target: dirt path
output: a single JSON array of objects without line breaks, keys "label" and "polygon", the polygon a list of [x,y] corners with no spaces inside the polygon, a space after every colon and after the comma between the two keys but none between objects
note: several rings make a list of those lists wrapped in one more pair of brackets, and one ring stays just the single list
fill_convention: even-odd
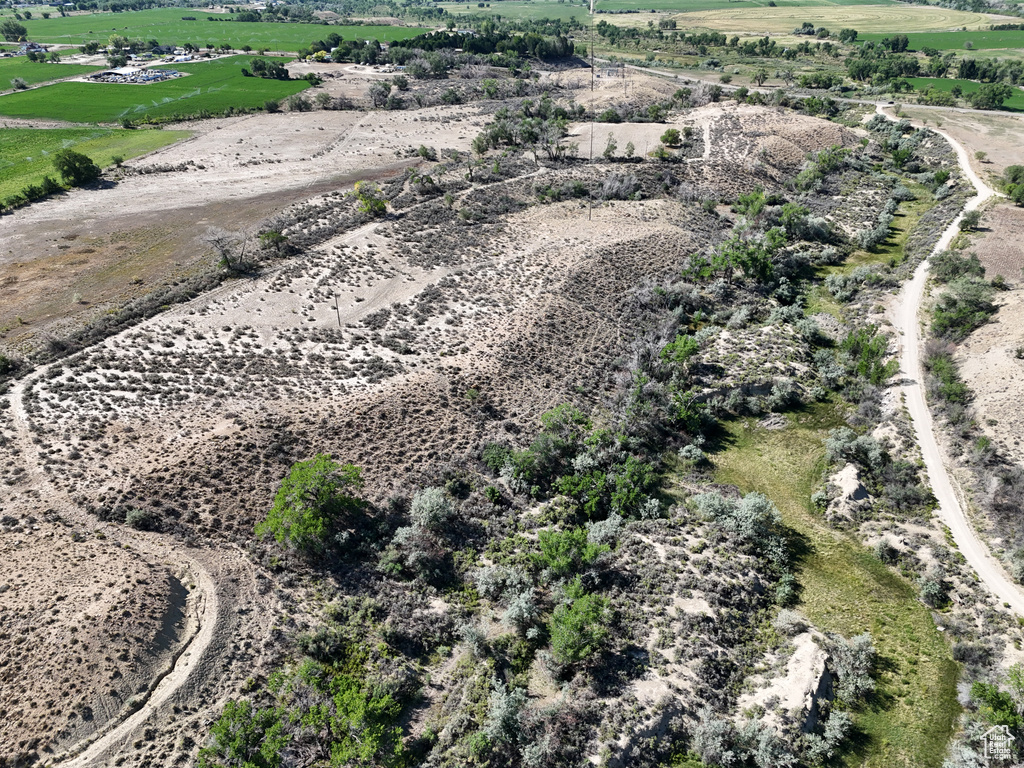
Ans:
[{"label": "dirt path", "polygon": [[[152,562],[161,563],[191,578],[188,619],[181,641],[162,672],[157,674],[141,698],[141,706],[128,715],[113,718],[97,732],[70,747],[51,764],[84,768],[91,765],[106,765],[109,758],[118,753],[150,719],[170,709],[183,689],[196,690],[224,673],[223,665],[212,662],[228,641],[227,635],[240,630],[238,616],[226,615],[229,606],[222,607],[217,582],[230,580],[232,592],[241,586],[249,605],[258,603],[251,564],[242,552],[233,548],[214,551],[197,550],[195,558],[183,554],[180,547],[166,537],[133,531],[125,527],[100,522],[79,508],[58,488],[52,484],[37,462],[27,464],[33,484],[47,502],[65,518],[102,532],[105,536],[146,555]],[[48,369],[44,367],[31,376],[16,382],[8,394],[15,440],[26,455],[33,455],[30,417],[24,405],[25,389]],[[210,709],[220,705],[220,701],[209,701],[198,709]]]},{"label": "dirt path", "polygon": [[[905,284],[896,308],[896,323],[901,335],[900,363],[908,382],[902,388],[933,491],[938,501],[940,517],[949,528],[960,551],[981,580],[999,601],[1009,606],[1016,614],[1024,616],[1024,591],[1010,579],[1002,565],[993,557],[988,547],[980,538],[967,518],[961,496],[946,469],[936,436],[934,423],[924,395],[919,315],[928,275],[927,259],[917,269],[912,280]],[[960,166],[977,191],[977,195],[966,204],[964,212],[978,208],[996,193],[981,180],[971,167],[967,151],[949,135],[938,131],[955,149]],[[936,245],[933,254],[946,249],[957,234],[961,214],[949,226]],[[876,112],[885,115],[882,106],[878,104]]]}]

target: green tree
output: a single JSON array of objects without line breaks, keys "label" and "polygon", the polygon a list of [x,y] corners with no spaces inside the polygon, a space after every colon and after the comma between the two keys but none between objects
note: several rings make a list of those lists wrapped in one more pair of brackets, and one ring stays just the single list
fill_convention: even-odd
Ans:
[{"label": "green tree", "polygon": [[387,207],[387,201],[381,197],[379,188],[374,183],[363,181],[359,181],[354,186],[354,194],[357,200],[359,209],[363,212],[375,218],[382,216],[386,213]]},{"label": "green tree", "polygon": [[974,109],[998,109],[1002,107],[1003,103],[1013,95],[1013,88],[1008,84],[999,82],[982,84],[978,90],[968,95],[967,99]]},{"label": "green tree", "polygon": [[73,186],[81,186],[99,178],[101,170],[87,155],[68,149],[58,150],[52,161],[55,168],[60,174],[64,182]]},{"label": "green tree", "polygon": [[674,341],[668,343],[661,351],[660,355],[663,360],[678,365],[685,366],[690,359],[699,351],[699,342],[692,336],[688,334],[679,334]]},{"label": "green tree", "polygon": [[212,743],[200,750],[197,765],[201,768],[278,768],[282,762],[281,750],[287,745],[291,738],[284,730],[284,714],[275,708],[257,709],[248,701],[228,701],[221,716],[211,729],[210,735]]},{"label": "green tree", "polygon": [[5,19],[0,25],[0,31],[5,41],[12,42],[17,42],[25,39],[27,33],[27,29],[24,25],[20,24],[15,21],[10,19]]},{"label": "green tree", "polygon": [[312,459],[296,463],[282,483],[275,497],[273,505],[265,520],[256,526],[256,535],[272,534],[277,542],[306,556],[315,556],[323,552],[334,529],[344,517],[362,508],[364,502],[353,494],[362,488],[361,470],[352,464],[339,465],[326,454],[319,454]]},{"label": "green tree", "polygon": [[960,231],[973,231],[977,229],[980,223],[981,217],[981,212],[977,209],[965,212],[958,225]]},{"label": "green tree", "polygon": [[681,143],[681,134],[679,130],[674,128],[669,128],[664,132],[660,138],[660,140],[665,146],[672,147],[678,147]]}]

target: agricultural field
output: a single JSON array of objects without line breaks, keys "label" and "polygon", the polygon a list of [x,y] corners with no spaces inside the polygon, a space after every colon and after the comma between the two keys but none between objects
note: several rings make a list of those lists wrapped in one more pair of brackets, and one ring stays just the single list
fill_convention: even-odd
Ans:
[{"label": "agricultural field", "polygon": [[[30,38],[41,43],[81,44],[93,40],[104,43],[113,33],[134,39],[156,40],[164,44],[229,45],[235,49],[247,45],[257,49],[264,48],[276,51],[293,52],[328,34],[323,25],[299,23],[237,22],[228,13],[216,16],[224,21],[208,21],[209,12],[202,9],[176,8],[161,8],[120,13],[98,13],[46,19],[36,18],[22,22],[28,30]],[[388,41],[413,37],[424,32],[424,28],[389,26],[332,26],[329,31],[337,33],[346,39],[375,39]],[[181,16],[196,16],[196,21],[183,21]]]},{"label": "agricultural field", "polygon": [[16,78],[20,78],[30,85],[42,83],[63,78],[85,75],[98,70],[102,67],[68,64],[38,63],[29,62],[24,56],[0,60],[0,91],[11,87],[10,82]]},{"label": "agricultural field", "polygon": [[755,14],[746,9],[734,9],[687,12],[674,17],[680,29],[709,29],[727,33],[786,34],[808,22],[831,29],[852,28],[864,33],[924,32],[956,29],[962,27],[973,29],[986,28],[1004,18],[987,14],[905,5],[891,6],[869,5],[844,7],[822,6],[761,8]]},{"label": "agricultural field", "polygon": [[149,118],[166,118],[173,115],[188,116],[203,112],[220,113],[230,108],[241,109],[261,108],[267,100],[286,98],[310,86],[305,80],[281,81],[242,76],[241,70],[252,57],[239,55],[206,62],[166,65],[189,75],[171,81],[141,85],[71,82],[6,95],[0,98],[0,116],[55,119],[78,123],[110,123],[126,117],[139,122]]},{"label": "agricultural field", "polygon": [[101,168],[113,164],[117,157],[127,160],[171,144],[191,135],[188,131],[103,129],[42,129],[2,128],[0,135],[0,200],[6,199],[31,184],[39,184],[46,175],[60,180],[52,165],[52,155],[60,149],[72,149],[87,155]]},{"label": "agricultural field", "polygon": [[[974,31],[954,31],[908,34],[910,51],[919,51],[926,47],[942,50],[966,51],[971,50],[1006,49],[1024,49],[1024,31],[995,31],[979,29]],[[859,35],[858,41],[879,41],[895,33],[891,31],[887,33],[868,33]]]},{"label": "agricultural field", "polygon": [[[722,10],[731,12],[746,9],[768,8],[768,0],[672,0],[652,0],[639,3],[628,0],[602,0],[596,3],[597,19],[624,26],[644,26],[649,20],[661,18],[664,14],[693,13]],[[488,16],[499,15],[503,18],[516,19],[583,19],[589,17],[589,3],[563,3],[540,0],[535,2],[496,2],[488,4],[481,8],[475,3],[446,2],[437,4],[452,14],[471,16]],[[891,0],[786,0],[778,0],[776,4],[780,9],[822,6],[830,7],[867,5],[876,6],[897,5]],[[629,13],[614,13],[625,10],[636,11]]]},{"label": "agricultural field", "polygon": [[[944,78],[908,78],[918,93],[930,87],[938,91],[951,92],[954,87],[959,85],[965,96],[976,91],[981,87],[980,83],[968,80]],[[1003,109],[1013,111],[1024,111],[1024,91],[1018,87],[1014,87],[1012,96],[1003,105]]]}]

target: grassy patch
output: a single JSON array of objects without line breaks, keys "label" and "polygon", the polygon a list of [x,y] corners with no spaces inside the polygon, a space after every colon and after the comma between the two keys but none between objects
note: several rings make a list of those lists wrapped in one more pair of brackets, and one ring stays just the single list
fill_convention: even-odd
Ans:
[{"label": "grassy patch", "polygon": [[[325,26],[305,23],[237,22],[232,14],[213,14],[205,8],[163,8],[115,13],[103,12],[46,19],[36,18],[22,22],[28,30],[30,39],[43,43],[81,44],[93,40],[103,43],[114,33],[133,39],[156,40],[163,44],[181,45],[187,42],[204,46],[208,43],[239,48],[244,45],[278,51],[295,51],[334,31],[346,39],[374,39],[389,41],[416,36],[427,30],[416,27],[378,26]],[[194,16],[196,21],[183,21],[182,16]],[[206,20],[211,15],[215,21]]]},{"label": "grassy patch", "polygon": [[[927,46],[939,50],[967,50],[964,43],[971,42],[974,49],[1015,49],[1024,48],[1024,31],[998,31],[977,30],[973,31],[955,31],[909,34],[909,50],[918,51]],[[878,41],[894,33],[880,33],[859,35],[858,41]]]},{"label": "grassy patch", "polygon": [[846,759],[846,765],[919,768],[940,765],[959,710],[956,700],[957,667],[945,640],[935,627],[929,611],[917,600],[915,587],[883,565],[853,537],[831,529],[812,508],[810,496],[823,468],[823,440],[829,429],[844,423],[835,406],[819,405],[791,415],[786,430],[764,430],[752,418],[726,423],[725,449],[715,456],[716,481],[735,484],[744,492],[762,491],[776,503],[787,525],[797,533],[804,552],[796,570],[802,590],[800,608],[819,629],[851,635],[870,630],[882,661],[877,694],[863,711],[856,713],[855,722],[863,737]]},{"label": "grassy patch", "polygon": [[[923,91],[929,87],[938,91],[951,92],[954,86],[959,85],[965,96],[976,91],[981,87],[980,83],[968,80],[940,78],[908,78],[918,92]],[[1003,105],[1003,109],[1011,111],[1024,111],[1024,91],[1014,87],[1012,96]]]},{"label": "grassy patch", "polygon": [[31,85],[63,78],[78,76],[82,76],[103,69],[100,67],[71,64],[31,63],[24,57],[13,58],[0,60],[0,90],[5,90],[10,87],[11,79],[20,78]]},{"label": "grassy patch", "polygon": [[167,66],[190,75],[169,81],[142,85],[68,82],[22,92],[9,94],[0,98],[0,114],[14,117],[55,119],[84,123],[116,122],[124,116],[140,122],[148,117],[190,116],[205,111],[218,114],[229,108],[260,108],[267,100],[285,98],[310,86],[305,80],[281,81],[242,76],[241,69],[249,63],[252,57],[241,55],[204,62],[177,64]]},{"label": "grassy patch", "polygon": [[46,174],[60,181],[52,163],[52,155],[60,149],[71,148],[87,155],[102,167],[111,165],[115,156],[129,159],[168,145],[191,135],[185,131],[89,129],[18,129],[0,129],[0,200],[17,193],[28,185],[40,183]]},{"label": "grassy patch", "polygon": [[903,259],[906,242],[922,216],[936,204],[934,197],[925,186],[903,180],[902,184],[916,195],[915,199],[901,203],[895,214],[888,238],[871,251],[856,250],[839,265],[821,267],[816,274],[821,280],[830,274],[842,273],[846,274],[861,266],[884,264],[894,259],[897,264]]}]

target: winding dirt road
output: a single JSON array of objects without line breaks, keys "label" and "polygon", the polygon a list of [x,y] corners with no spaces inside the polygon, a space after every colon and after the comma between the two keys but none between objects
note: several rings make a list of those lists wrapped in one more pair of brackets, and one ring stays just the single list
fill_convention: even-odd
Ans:
[{"label": "winding dirt road", "polygon": [[[201,711],[214,712],[221,704],[220,678],[229,676],[229,668],[239,664],[229,647],[233,639],[246,633],[265,634],[266,614],[256,611],[241,614],[236,607],[265,605],[268,600],[260,597],[255,571],[246,554],[236,547],[207,548],[197,547],[186,554],[178,542],[161,534],[140,532],[97,520],[73,503],[61,489],[57,488],[35,462],[25,462],[34,486],[65,519],[81,524],[148,556],[152,562],[164,563],[182,578],[190,580],[186,627],[178,647],[141,697],[139,709],[112,719],[98,731],[55,757],[49,764],[78,768],[109,765],[145,727],[157,719],[164,719],[176,707],[184,704]],[[24,405],[25,390],[47,370],[48,366],[15,383],[8,394],[15,441],[21,445],[24,456],[32,455],[31,418]],[[195,696],[200,689],[218,692],[207,701]]]},{"label": "winding dirt road", "polygon": [[[905,284],[896,308],[896,324],[901,336],[900,363],[907,382],[902,387],[934,495],[938,499],[940,519],[949,527],[956,545],[980,579],[1000,602],[1007,605],[1017,615],[1024,616],[1024,590],[1012,581],[1004,569],[977,534],[966,515],[963,503],[943,461],[943,454],[938,444],[932,417],[926,402],[923,384],[924,376],[921,360],[921,345],[919,316],[928,275],[929,262],[925,259],[916,270],[912,280]],[[998,194],[985,184],[971,168],[967,151],[949,135],[933,128],[935,132],[944,137],[955,150],[960,167],[977,191],[977,195],[968,202],[960,216],[950,224],[936,245],[933,254],[946,249],[957,234],[959,222],[965,212],[976,209],[990,198]],[[879,104],[876,111],[888,117]]]}]

